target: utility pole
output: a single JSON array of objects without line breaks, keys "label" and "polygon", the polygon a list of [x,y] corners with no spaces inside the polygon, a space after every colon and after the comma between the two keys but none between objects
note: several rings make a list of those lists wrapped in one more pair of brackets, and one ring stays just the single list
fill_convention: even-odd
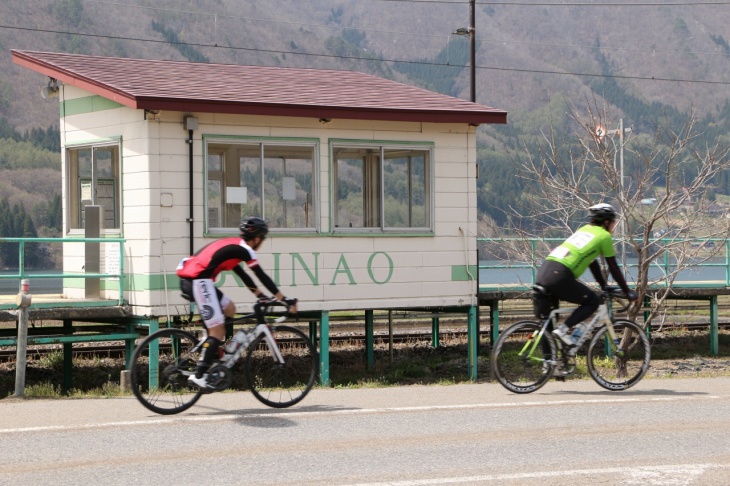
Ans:
[{"label": "utility pole", "polygon": [[472,102],[476,102],[476,54],[475,31],[475,0],[470,0],[470,25],[469,29],[470,39],[470,99]]},{"label": "utility pole", "polygon": [[470,0],[470,24],[469,28],[459,28],[451,34],[462,36],[469,36],[470,42],[470,102],[476,102],[476,53],[475,30],[475,0]]},{"label": "utility pole", "polygon": [[[622,117],[619,121],[619,126],[615,133],[619,140],[619,154],[620,196],[621,200],[625,199],[624,174],[624,151],[625,135],[633,130],[630,128],[625,128]],[[626,216],[622,209],[621,230],[621,254],[622,264],[624,267],[624,274],[626,270],[626,252],[625,243],[627,235],[626,234]]]}]

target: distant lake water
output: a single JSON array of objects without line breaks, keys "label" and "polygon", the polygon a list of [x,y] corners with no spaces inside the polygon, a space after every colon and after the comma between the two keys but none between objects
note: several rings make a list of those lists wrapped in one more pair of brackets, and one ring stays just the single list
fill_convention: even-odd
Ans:
[{"label": "distant lake water", "polygon": [[[31,294],[58,294],[62,293],[63,279],[59,278],[30,278],[30,288]],[[0,295],[18,294],[20,287],[20,278],[0,278]],[[61,274],[60,270],[44,270],[35,272],[28,272],[29,275],[36,274],[51,274],[56,273]],[[0,271],[0,275],[17,275],[17,270],[15,271]]]},{"label": "distant lake water", "polygon": [[[532,268],[501,268],[497,269],[479,269],[479,284],[484,285],[529,284],[533,283],[533,272]],[[686,282],[701,281],[726,282],[726,267],[724,258],[718,258],[707,261],[705,265],[709,264],[718,266],[696,266],[690,267],[680,272],[676,280]],[[636,269],[636,259],[627,258],[627,279],[629,283],[635,281]],[[649,273],[650,279],[659,279],[663,274],[660,268],[652,267]],[[480,266],[505,266],[504,262],[491,260],[489,261],[480,261]],[[592,281],[592,275],[588,269],[584,275],[585,279]]]},{"label": "distant lake water", "polygon": [[[528,268],[500,268],[498,269],[479,269],[479,284],[484,285],[532,284],[532,270]],[[724,263],[724,258],[717,258],[707,263],[722,265],[720,266],[695,266],[681,271],[677,280],[685,282],[700,281],[725,282],[726,276],[726,267]],[[63,279],[59,278],[30,278],[31,294],[62,294]],[[16,278],[2,279],[0,281],[0,295],[18,294],[20,286],[20,279]],[[630,283],[635,280],[636,267],[628,266],[627,279]],[[479,265],[491,266],[504,265],[503,261],[489,260],[491,261],[481,261]],[[652,268],[650,272],[650,278],[655,279],[661,277],[662,273],[659,268]],[[17,275],[16,271],[0,271],[0,275]],[[592,276],[588,270],[584,276],[586,280],[592,281]],[[62,272],[45,270],[36,272],[45,274]],[[637,260],[627,259],[628,265],[635,264]]]}]

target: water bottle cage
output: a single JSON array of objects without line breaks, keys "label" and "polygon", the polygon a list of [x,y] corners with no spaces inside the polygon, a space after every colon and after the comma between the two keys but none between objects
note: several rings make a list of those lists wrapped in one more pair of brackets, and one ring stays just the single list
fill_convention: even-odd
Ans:
[{"label": "water bottle cage", "polygon": [[[587,326],[586,328],[582,330],[581,334],[575,342],[575,348],[579,348],[584,344],[588,337],[590,337],[590,330]],[[578,324],[581,325],[582,327],[582,324]]]},{"label": "water bottle cage", "polygon": [[244,331],[239,331],[226,346],[226,348],[233,343],[237,344],[236,348],[231,352],[225,355],[222,360],[226,367],[231,368],[238,360],[244,351],[246,350],[253,340],[253,336],[251,334]]}]

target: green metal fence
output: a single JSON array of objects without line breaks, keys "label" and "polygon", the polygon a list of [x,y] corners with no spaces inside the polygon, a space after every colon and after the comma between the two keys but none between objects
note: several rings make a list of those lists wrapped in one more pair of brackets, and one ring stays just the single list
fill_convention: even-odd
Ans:
[{"label": "green metal fence", "polygon": [[[519,271],[521,278],[519,282],[490,282],[488,278],[479,278],[480,288],[503,288],[507,286],[517,289],[528,288],[534,283],[539,266],[551,249],[563,242],[565,238],[477,238],[480,259],[478,267],[480,274],[482,270],[505,270],[510,269]],[[676,247],[686,244],[696,256],[687,263],[683,271],[689,274],[675,280],[673,287],[730,287],[730,240],[722,238],[695,239],[658,238],[650,240],[649,244],[660,248],[671,244]],[[677,263],[670,251],[664,251],[660,258],[654,260],[650,269],[650,280],[655,280],[657,286],[663,285],[661,277],[675,271]],[[617,256],[629,277],[636,274],[638,266],[629,244],[625,244],[626,252],[622,252],[621,241],[616,241],[615,246]],[[692,273],[704,273],[706,278],[695,277],[690,279]],[[624,253],[627,258],[621,258]]]},{"label": "green metal fence", "polygon": [[[124,259],[123,244],[126,240],[122,238],[87,238],[83,237],[73,238],[14,238],[0,238],[0,245],[11,243],[18,243],[18,272],[14,274],[4,274],[0,275],[0,279],[16,279],[14,280],[47,278],[58,279],[116,278],[119,279],[118,306],[124,303],[123,293],[124,289],[123,281],[124,275]],[[119,244],[118,258],[119,257],[118,267],[119,273],[55,273],[31,272],[26,266],[26,245],[37,243],[62,243],[79,244],[94,243]]]}]

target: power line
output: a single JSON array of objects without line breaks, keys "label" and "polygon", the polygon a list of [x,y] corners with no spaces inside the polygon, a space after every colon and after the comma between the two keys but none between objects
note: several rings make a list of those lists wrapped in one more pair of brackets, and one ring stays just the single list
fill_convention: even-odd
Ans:
[{"label": "power line", "polygon": [[[452,37],[451,35],[439,34],[427,34],[420,32],[413,32],[358,28],[290,21],[286,21],[204,12],[157,7],[122,3],[108,0],[82,0],[87,3],[93,3],[176,13],[207,16],[216,19],[230,19],[288,25],[296,25],[310,27],[317,27],[332,30],[352,30],[369,33],[379,33],[396,34],[412,36],[430,37],[440,39]],[[480,42],[502,43],[554,47],[565,47],[587,49],[594,49],[619,51],[657,53],[703,55],[718,55],[729,57],[730,55],[722,52],[684,51],[619,47],[571,44],[562,44],[539,42],[529,42],[513,40],[487,39],[479,38]],[[440,0],[379,0],[384,2],[442,3],[446,4],[459,3],[468,3],[468,1],[457,0],[452,2]],[[518,6],[535,5],[574,5],[576,4],[555,3],[545,4],[518,2],[483,2],[484,5],[514,5]],[[715,5],[730,4],[730,0],[723,2],[701,2]],[[599,6],[612,5],[625,5],[620,3],[604,3]],[[625,4],[630,6],[643,5],[635,3]],[[702,3],[687,3],[686,5],[699,5]],[[661,4],[647,4],[654,6]],[[589,4],[595,7],[600,5]],[[670,4],[674,5],[684,5],[686,4]]]},{"label": "power line", "polygon": [[[448,67],[467,68],[466,64],[457,64],[391,59],[367,58],[361,57],[287,51],[231,46],[221,46],[217,44],[188,43],[163,40],[113,36],[97,34],[79,33],[34,28],[0,25],[0,28],[6,29],[87,37],[165,44],[209,48],[226,49],[277,54],[296,55],[358,61],[385,62],[424,65],[442,67]],[[730,85],[730,82],[665,78],[657,77],[612,75],[559,71],[510,68],[487,66],[475,66],[480,70],[560,75],[635,80],[689,83],[696,84],[723,85]]]},{"label": "power line", "polygon": [[[602,7],[614,7],[618,6],[631,7],[660,6],[659,7],[681,6],[718,5],[729,5],[730,1],[685,2],[668,3],[666,2],[601,2],[597,3],[579,2],[493,2],[477,2],[475,3],[481,5],[518,6],[579,6]],[[427,0],[379,0],[382,1],[403,1],[431,3]],[[459,3],[466,3],[465,1]]]},{"label": "power line", "polygon": [[[600,2],[596,3],[582,2],[499,2],[488,1],[490,2],[474,2],[478,5],[495,6],[551,6],[570,7],[574,6],[595,7],[615,7],[619,6],[626,7],[642,7],[651,6],[660,7],[683,6],[695,6],[708,5],[712,6],[729,5],[730,1],[681,2],[672,3],[662,2]],[[469,4],[470,0],[455,0],[451,1],[439,0],[377,0],[375,1],[399,3],[443,4],[441,5],[460,4]]]},{"label": "power line", "polygon": [[403,34],[419,36],[443,38],[444,34],[428,34],[417,32],[394,31],[374,29],[361,29],[354,27],[345,27],[332,25],[267,19],[215,13],[196,11],[178,10],[174,9],[121,3],[112,1],[98,0],[82,0],[88,3],[94,3],[106,5],[112,5],[130,8],[137,8],[175,13],[198,15],[210,17],[215,20],[222,19],[228,19],[288,25],[296,25],[310,27],[316,27],[333,30],[356,30],[367,32],[399,34]]}]

